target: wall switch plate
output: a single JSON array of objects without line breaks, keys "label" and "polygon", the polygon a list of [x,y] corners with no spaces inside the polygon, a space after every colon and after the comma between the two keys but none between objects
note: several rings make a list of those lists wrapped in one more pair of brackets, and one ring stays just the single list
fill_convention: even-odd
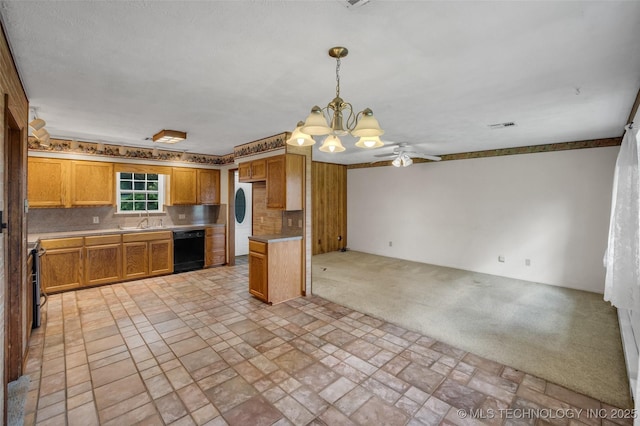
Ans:
[{"label": "wall switch plate", "polygon": [[180,219],[185,219],[186,217],[186,215],[184,214],[179,214],[178,217]]},{"label": "wall switch plate", "polygon": [[298,227],[301,228],[302,228],[302,220],[298,220]]},{"label": "wall switch plate", "polygon": [[288,218],[288,226],[291,227],[292,225],[292,219],[290,218]]},{"label": "wall switch plate", "polygon": [[526,266],[530,266],[531,264],[531,260],[529,259],[525,259],[525,264]]},{"label": "wall switch plate", "polygon": [[99,224],[100,222],[99,217],[97,216],[93,216],[92,220],[93,224]]},{"label": "wall switch plate", "polygon": [[389,241],[389,247],[392,247],[392,241]]},{"label": "wall switch plate", "polygon": [[498,261],[504,263],[505,261],[505,257],[501,255],[499,256],[498,257]]}]

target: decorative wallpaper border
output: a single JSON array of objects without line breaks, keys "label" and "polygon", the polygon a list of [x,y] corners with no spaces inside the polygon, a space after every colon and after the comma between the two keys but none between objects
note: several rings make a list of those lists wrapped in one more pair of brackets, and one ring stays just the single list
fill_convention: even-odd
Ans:
[{"label": "decorative wallpaper border", "polygon": [[[199,164],[210,165],[222,165],[233,164],[234,160],[234,154],[228,154],[221,156],[198,154],[193,154],[157,149],[157,154],[154,156],[154,149],[121,146],[108,144],[100,144],[92,142],[75,141],[55,139],[50,139],[50,146],[41,146],[35,138],[29,136],[28,141],[28,150],[32,151],[92,155],[117,158],[137,159],[141,159],[157,161],[176,161]],[[102,149],[100,152],[98,148]]]},{"label": "decorative wallpaper border", "polygon": [[236,159],[248,156],[277,150],[286,147],[286,141],[290,136],[290,132],[284,132],[279,134],[257,140],[234,147],[234,151],[233,155]]},{"label": "decorative wallpaper border", "polygon": [[[621,145],[622,137],[610,138],[548,144],[528,146],[500,149],[441,155],[441,161],[447,161],[501,156],[549,152],[580,149],[617,146]],[[390,166],[392,161],[385,161],[374,163],[362,163],[347,165],[347,169],[353,169],[375,167]],[[412,162],[416,163],[433,162],[430,160],[418,158],[414,158]]]}]

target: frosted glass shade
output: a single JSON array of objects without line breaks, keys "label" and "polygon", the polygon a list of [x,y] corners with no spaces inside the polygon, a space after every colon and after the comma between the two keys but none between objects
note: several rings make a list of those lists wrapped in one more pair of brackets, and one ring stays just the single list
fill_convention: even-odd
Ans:
[{"label": "frosted glass shade", "polygon": [[43,119],[37,118],[36,118],[29,123],[29,126],[34,130],[39,130],[43,128],[46,124],[46,123]]},{"label": "frosted glass shade", "polygon": [[42,138],[38,140],[39,145],[42,146],[46,147],[50,146],[50,137],[48,133]]},{"label": "frosted glass shade", "polygon": [[41,129],[33,131],[33,136],[39,141],[46,137],[48,137],[50,136],[48,131],[44,128],[41,128]]},{"label": "frosted glass shade", "polygon": [[385,132],[381,129],[377,120],[370,109],[365,109],[363,114],[356,126],[351,132],[352,135],[358,137],[367,137],[380,136]]},{"label": "frosted glass shade", "polygon": [[318,106],[314,106],[301,129],[302,132],[308,135],[325,135],[330,134],[332,130],[329,126],[325,117],[322,111]]},{"label": "frosted glass shade", "polygon": [[303,122],[299,122],[296,127],[291,136],[286,143],[290,145],[297,146],[310,146],[315,144],[315,140],[309,135],[301,131],[301,127],[305,124]]},{"label": "frosted glass shade", "polygon": [[333,135],[331,135],[326,137],[324,141],[322,146],[320,147],[320,151],[332,153],[345,151],[345,149],[341,142],[339,138]]},{"label": "frosted glass shade", "polygon": [[361,148],[369,149],[382,147],[384,144],[377,135],[373,137],[362,137],[356,142],[355,146]]}]

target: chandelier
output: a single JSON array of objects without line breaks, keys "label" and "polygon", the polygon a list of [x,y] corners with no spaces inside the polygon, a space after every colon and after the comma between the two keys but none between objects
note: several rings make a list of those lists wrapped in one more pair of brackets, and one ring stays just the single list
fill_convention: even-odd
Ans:
[{"label": "chandelier", "polygon": [[334,153],[345,151],[345,147],[341,143],[340,137],[348,134],[360,138],[355,145],[361,148],[377,148],[385,145],[378,137],[384,133],[369,107],[355,114],[351,104],[343,100],[340,96],[340,78],[339,74],[341,59],[347,56],[348,50],[344,47],[333,47],[328,52],[330,56],[336,59],[336,96],[324,109],[316,105],[312,108],[311,112],[304,122],[299,122],[287,143],[296,146],[309,146],[316,143],[312,136],[318,136],[327,135],[319,151]]}]

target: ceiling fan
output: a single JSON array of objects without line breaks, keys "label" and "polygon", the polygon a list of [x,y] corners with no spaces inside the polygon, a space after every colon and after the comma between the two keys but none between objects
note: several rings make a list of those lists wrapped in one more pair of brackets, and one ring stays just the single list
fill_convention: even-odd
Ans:
[{"label": "ceiling fan", "polygon": [[390,158],[395,157],[391,163],[396,167],[406,167],[412,164],[413,162],[412,158],[418,158],[427,159],[433,161],[440,161],[441,157],[417,151],[407,143],[403,142],[387,146],[395,146],[392,153],[375,155],[374,157],[381,158]]}]

